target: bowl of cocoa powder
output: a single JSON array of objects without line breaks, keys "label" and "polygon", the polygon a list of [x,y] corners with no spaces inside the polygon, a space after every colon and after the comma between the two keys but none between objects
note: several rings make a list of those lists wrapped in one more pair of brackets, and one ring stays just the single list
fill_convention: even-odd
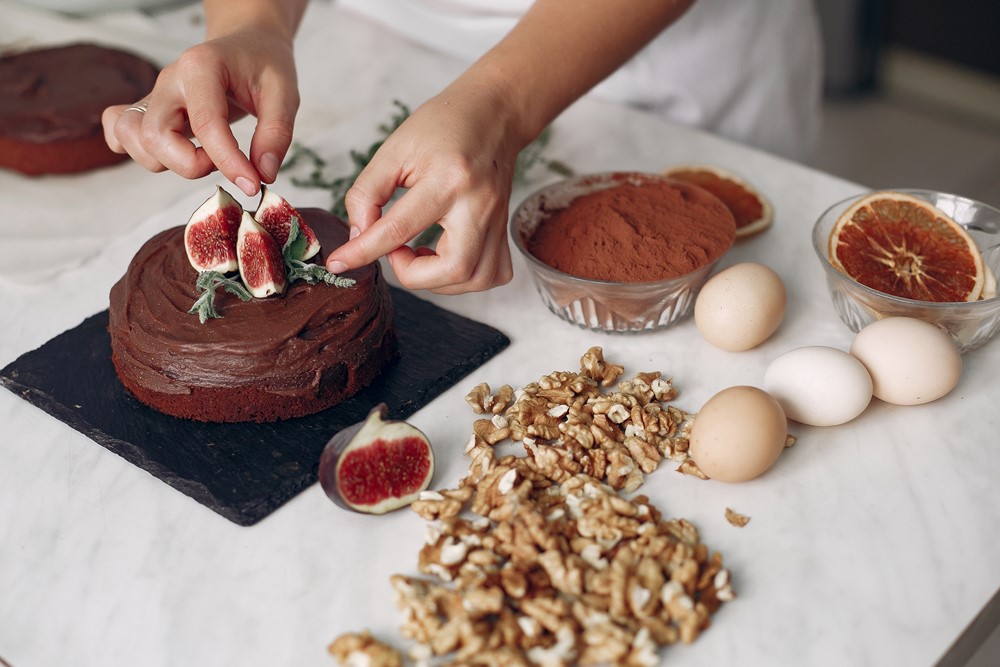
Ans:
[{"label": "bowl of cocoa powder", "polygon": [[731,212],[720,200],[702,188],[654,174],[639,172],[611,172],[574,177],[548,186],[527,197],[513,213],[510,232],[515,246],[524,255],[541,298],[549,309],[564,320],[587,329],[608,332],[642,332],[668,327],[690,314],[696,296],[721,256],[733,245],[736,224]]}]

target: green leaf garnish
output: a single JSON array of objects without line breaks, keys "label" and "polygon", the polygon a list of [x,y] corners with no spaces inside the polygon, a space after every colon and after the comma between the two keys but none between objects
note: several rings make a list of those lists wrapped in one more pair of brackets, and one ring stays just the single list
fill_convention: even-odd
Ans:
[{"label": "green leaf garnish", "polygon": [[330,272],[322,266],[297,260],[292,260],[286,263],[288,279],[290,283],[299,280],[303,280],[309,284],[314,284],[321,282],[337,287],[351,287],[357,282],[353,279],[338,276]]},{"label": "green leaf garnish", "polygon": [[288,239],[282,248],[282,255],[285,263],[287,279],[290,284],[298,280],[303,280],[311,285],[321,282],[340,288],[352,286],[357,282],[353,279],[341,277],[329,272],[325,267],[312,263],[308,263],[294,258],[302,253],[295,250],[308,240],[301,232],[298,221],[293,215],[290,220],[290,226]]},{"label": "green leaf garnish", "polygon": [[243,284],[233,277],[226,277],[223,273],[216,271],[201,271],[198,276],[196,283],[196,289],[201,290],[201,294],[187,313],[199,315],[200,323],[204,324],[209,318],[218,318],[222,317],[215,307],[215,298],[216,290],[220,287],[244,301],[249,301],[253,297],[246,289]]},{"label": "green leaf garnish", "polygon": [[282,254],[287,264],[290,259],[301,257],[304,253],[309,243],[308,237],[301,233],[299,222],[295,216],[290,216],[290,228],[288,238],[282,248]]}]

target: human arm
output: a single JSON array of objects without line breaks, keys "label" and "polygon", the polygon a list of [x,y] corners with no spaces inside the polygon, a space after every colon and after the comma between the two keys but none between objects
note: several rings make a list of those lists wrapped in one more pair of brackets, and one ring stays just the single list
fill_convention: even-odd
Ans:
[{"label": "human arm", "polygon": [[[102,118],[107,143],[114,152],[127,153],[150,171],[171,170],[187,178],[199,178],[217,169],[248,196],[258,193],[261,182],[273,182],[290,142],[299,101],[292,47],[293,37],[309,0],[205,0],[206,40],[182,53],[176,62],[164,67],[151,93],[145,99],[148,109],[144,114],[126,110],[130,104],[106,108]],[[248,157],[240,149],[228,123],[245,112],[257,117]],[[188,138],[193,134],[200,146]]]},{"label": "human arm", "polygon": [[[436,97],[427,101],[386,141],[348,193],[345,201],[355,238],[331,254],[327,266],[333,273],[356,267],[386,255],[403,286],[426,289],[446,294],[486,289],[510,281],[511,266],[506,227],[513,169],[518,152],[563,110],[625,62],[685,11],[693,0],[672,2],[641,0],[538,0],[509,34]],[[435,250],[407,248],[405,244],[433,223],[439,223],[444,231]],[[399,186],[409,190],[383,214],[382,209]]]}]

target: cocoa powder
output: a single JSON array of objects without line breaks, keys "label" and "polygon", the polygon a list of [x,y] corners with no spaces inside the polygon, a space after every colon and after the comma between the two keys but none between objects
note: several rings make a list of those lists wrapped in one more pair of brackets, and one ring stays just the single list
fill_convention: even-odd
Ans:
[{"label": "cocoa powder", "polygon": [[735,236],[734,216],[719,199],[702,189],[685,183],[663,179],[650,179],[639,182],[626,182],[575,198],[568,206],[554,211],[540,223],[526,243],[528,251],[542,262],[565,273],[588,279],[630,283],[654,282],[687,274],[715,260],[731,247]]}]

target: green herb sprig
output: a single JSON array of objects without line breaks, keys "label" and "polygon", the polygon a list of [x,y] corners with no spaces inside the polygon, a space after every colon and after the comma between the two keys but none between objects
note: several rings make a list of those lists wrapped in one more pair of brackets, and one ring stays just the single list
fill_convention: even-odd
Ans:
[{"label": "green herb sprig", "polygon": [[551,140],[552,132],[552,126],[547,126],[541,133],[520,152],[516,160],[512,180],[515,187],[522,185],[527,181],[529,172],[538,164],[561,176],[568,177],[575,175],[574,170],[563,162],[546,157],[544,153]]},{"label": "green herb sprig", "polygon": [[221,287],[226,291],[236,296],[243,301],[249,301],[253,296],[236,277],[228,277],[218,271],[201,271],[198,276],[196,283],[196,289],[201,290],[201,294],[187,313],[199,315],[200,323],[204,324],[209,318],[221,318],[222,316],[215,307],[215,296],[217,289]]},{"label": "green herb sprig", "polygon": [[353,286],[357,282],[353,279],[341,277],[329,272],[325,267],[312,263],[307,263],[295,257],[301,255],[303,243],[307,239],[301,232],[299,222],[293,215],[290,220],[289,236],[282,248],[282,254],[285,264],[287,277],[289,284],[298,280],[303,280],[311,285],[321,282],[340,288]]}]

